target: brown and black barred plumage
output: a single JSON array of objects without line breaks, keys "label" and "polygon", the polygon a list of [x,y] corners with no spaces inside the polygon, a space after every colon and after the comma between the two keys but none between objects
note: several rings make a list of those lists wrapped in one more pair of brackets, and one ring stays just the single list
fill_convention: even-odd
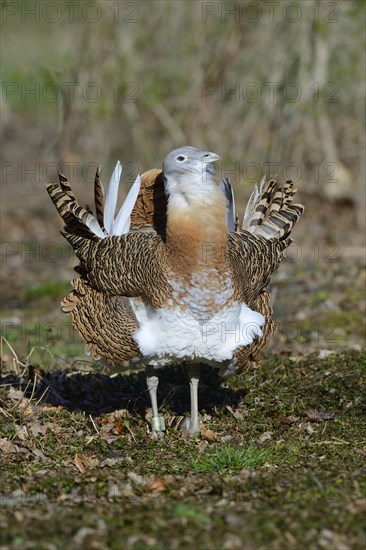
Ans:
[{"label": "brown and black barred plumage", "polygon": [[[148,383],[152,401],[156,430],[161,431],[164,426],[157,412],[155,374],[151,376],[151,369],[184,362],[193,365],[208,363],[218,368],[223,375],[245,372],[251,361],[258,361],[261,348],[266,346],[274,330],[268,285],[271,274],[278,268],[284,250],[290,243],[289,233],[305,208],[293,202],[295,190],[291,181],[279,186],[275,180],[265,181],[251,195],[240,230],[235,210],[233,193],[228,178],[218,188],[210,165],[219,158],[215,154],[188,147],[182,147],[170,153],[164,161],[163,170],[154,169],[147,172],[134,185],[117,217],[113,220],[118,183],[112,181],[105,199],[99,168],[94,181],[96,217],[79,205],[66,178],[60,174],[60,184],[46,186],[51,198],[64,221],[63,234],[73,247],[81,264],[75,269],[81,276],[73,281],[74,290],[65,297],[62,303],[63,312],[71,314],[74,324],[87,343],[87,350],[95,357],[104,357],[111,363],[127,368],[149,368]],[[195,434],[198,429],[196,382],[198,373],[195,369],[190,377],[192,404],[190,431]],[[117,165],[115,173],[121,176]]]}]

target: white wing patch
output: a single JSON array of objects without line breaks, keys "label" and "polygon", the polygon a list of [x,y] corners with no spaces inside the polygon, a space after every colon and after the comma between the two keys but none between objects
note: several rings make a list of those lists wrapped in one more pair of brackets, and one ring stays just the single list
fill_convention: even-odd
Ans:
[{"label": "white wing patch", "polygon": [[105,203],[104,218],[105,228],[108,234],[111,235],[112,228],[115,211],[117,202],[119,185],[120,180],[122,172],[122,167],[119,161],[118,161],[112,174],[109,185]]},{"label": "white wing patch", "polygon": [[92,222],[87,223],[88,226],[98,237],[103,238],[114,235],[122,235],[129,232],[131,221],[131,214],[139,193],[141,184],[141,177],[138,175],[129,192],[116,217],[115,216],[119,188],[122,171],[122,165],[118,160],[111,177],[105,201],[104,216],[104,223],[107,234],[104,234],[97,220],[93,218]]},{"label": "white wing patch", "polygon": [[131,221],[131,214],[134,206],[137,199],[138,194],[140,190],[141,180],[140,175],[138,175],[125,200],[119,211],[118,215],[113,223],[112,231],[111,235],[121,235],[129,232]]}]

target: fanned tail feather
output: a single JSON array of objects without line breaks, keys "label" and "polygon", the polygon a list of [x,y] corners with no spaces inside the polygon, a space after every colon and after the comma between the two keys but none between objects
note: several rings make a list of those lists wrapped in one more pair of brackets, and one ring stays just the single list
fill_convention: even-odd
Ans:
[{"label": "fanned tail feather", "polygon": [[79,205],[73,195],[68,193],[65,189],[65,185],[53,184],[46,184],[46,188],[49,195],[65,224],[64,228],[67,232],[91,239],[98,237],[104,238],[104,235],[93,215]]},{"label": "fanned tail feather", "polygon": [[58,173],[59,181],[60,185],[63,192],[68,195],[71,199],[75,200],[75,197],[71,187],[70,183],[66,177],[61,173],[60,172]]},{"label": "fanned tail feather", "polygon": [[130,228],[131,216],[140,188],[140,176],[137,177],[124,202],[119,211],[118,215],[114,218],[118,194],[119,184],[122,168],[118,161],[113,173],[105,200],[103,186],[101,180],[101,168],[97,168],[94,184],[94,194],[96,217],[88,207],[83,207],[77,202],[70,183],[63,174],[59,173],[59,184],[46,184],[46,188],[54,204],[65,224],[63,233],[65,237],[74,246],[80,237],[94,240],[98,238],[102,239],[109,235],[121,235],[128,232]]},{"label": "fanned tail feather", "polygon": [[293,202],[293,198],[296,192],[292,181],[288,180],[282,187],[279,187],[276,180],[272,179],[267,182],[263,177],[259,189],[256,186],[248,202],[243,220],[242,229],[256,235],[259,235],[268,239],[275,238],[282,240],[287,239],[293,227],[304,211],[304,206]]},{"label": "fanned tail feather", "polygon": [[96,171],[94,183],[94,199],[95,203],[96,217],[101,228],[104,229],[104,190],[103,185],[101,179],[101,166],[99,166]]}]

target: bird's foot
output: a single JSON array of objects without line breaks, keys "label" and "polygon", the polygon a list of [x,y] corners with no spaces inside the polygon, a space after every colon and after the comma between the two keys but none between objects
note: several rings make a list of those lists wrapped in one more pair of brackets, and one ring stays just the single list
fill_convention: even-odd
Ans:
[{"label": "bird's foot", "polygon": [[181,426],[181,429],[185,429],[189,432],[190,436],[194,436],[198,434],[200,434],[201,430],[200,429],[200,424],[198,420],[194,422],[192,422],[191,418],[187,417],[183,422]]},{"label": "bird's foot", "polygon": [[165,421],[163,416],[153,416],[151,420],[151,425],[153,432],[157,433],[159,436],[163,437],[163,433],[165,430]]}]

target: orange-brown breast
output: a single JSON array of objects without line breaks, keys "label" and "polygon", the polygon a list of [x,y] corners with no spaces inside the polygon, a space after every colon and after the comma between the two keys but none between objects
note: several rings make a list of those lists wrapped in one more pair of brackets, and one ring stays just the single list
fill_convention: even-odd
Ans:
[{"label": "orange-brown breast", "polygon": [[226,259],[227,233],[226,222],[226,209],[223,199],[219,194],[214,202],[206,209],[200,204],[193,205],[188,209],[172,208],[168,207],[168,218],[166,236],[167,251],[174,268],[181,274],[190,274],[196,271],[202,272],[213,267],[221,272],[227,268]]}]

